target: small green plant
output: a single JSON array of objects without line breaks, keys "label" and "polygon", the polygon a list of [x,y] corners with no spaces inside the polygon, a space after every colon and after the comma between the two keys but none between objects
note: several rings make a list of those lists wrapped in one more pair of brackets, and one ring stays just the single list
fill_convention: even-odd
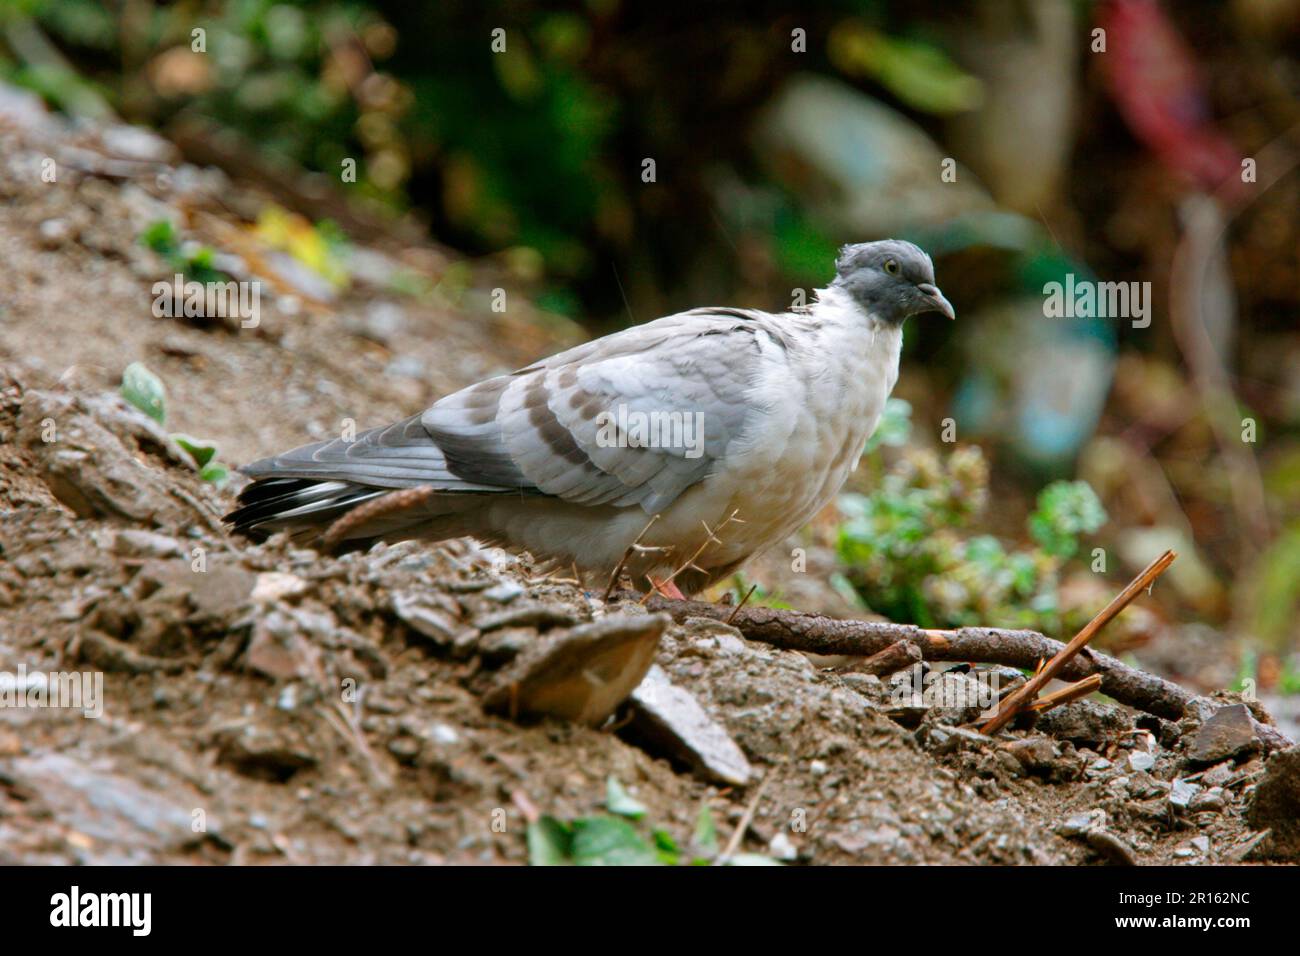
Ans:
[{"label": "small green plant", "polygon": [[[1055,482],[1041,492],[1027,529],[1035,547],[1009,549],[995,537],[972,533],[972,522],[984,512],[988,499],[988,467],[981,451],[975,445],[958,448],[944,459],[932,451],[907,449],[895,466],[881,475],[876,492],[842,495],[839,504],[843,517],[835,543],[848,580],[871,609],[894,620],[913,622],[926,627],[994,626],[1034,628],[1051,632],[1060,630],[1059,573],[1065,561],[1077,553],[1081,536],[1096,531],[1106,520],[1106,514],[1093,490],[1084,482]],[[868,446],[868,453],[881,444],[902,445],[907,438],[907,409],[896,407],[887,438]]]},{"label": "small green plant", "polygon": [[[166,391],[162,380],[142,363],[135,362],[124,368],[120,392],[125,400],[162,425],[166,422]],[[171,437],[193,460],[201,478],[220,487],[229,480],[229,468],[216,459],[218,448],[214,442],[195,438],[181,433],[174,433]]]},{"label": "small green plant", "polygon": [[[648,809],[632,797],[612,774],[606,783],[606,808],[611,815],[597,815],[579,818],[567,823],[545,815],[528,825],[527,840],[530,865],[645,866],[709,865],[717,861],[721,852],[713,817],[707,804],[703,804],[697,816],[689,854],[683,851],[670,833],[661,828],[652,828],[646,833],[644,823],[639,827],[630,821],[643,821]],[[736,854],[724,862],[730,865],[775,864],[772,859],[754,854]]]},{"label": "small green plant", "polygon": [[205,284],[211,282],[228,282],[228,276],[213,266],[215,251],[209,247],[199,246],[188,249],[181,243],[171,222],[165,219],[160,219],[148,225],[138,238],[141,244],[157,253],[165,260],[172,271],[184,276],[187,280]]}]

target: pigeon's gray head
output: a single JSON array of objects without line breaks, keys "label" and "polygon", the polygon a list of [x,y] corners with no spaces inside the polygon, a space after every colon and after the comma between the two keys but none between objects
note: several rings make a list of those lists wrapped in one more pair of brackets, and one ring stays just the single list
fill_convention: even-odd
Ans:
[{"label": "pigeon's gray head", "polygon": [[956,318],[953,308],[936,285],[932,261],[924,251],[910,242],[890,239],[875,242],[847,245],[842,248],[836,263],[837,274],[831,285],[845,291],[871,315],[888,324],[899,325],[910,315],[933,311],[939,312],[951,319]]}]

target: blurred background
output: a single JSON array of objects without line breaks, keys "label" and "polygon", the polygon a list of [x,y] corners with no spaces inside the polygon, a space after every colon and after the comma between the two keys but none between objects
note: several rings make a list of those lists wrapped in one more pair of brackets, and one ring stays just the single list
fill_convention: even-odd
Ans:
[{"label": "blurred background", "polygon": [[[503,284],[525,295],[544,341],[573,340],[705,303],[785,309],[828,281],[838,245],[895,235],[927,248],[959,321],[912,320],[896,398],[845,498],[806,531],[807,571],[778,554],[728,586],[770,604],[841,613],[878,613],[931,626],[1026,625],[1065,637],[1164,547],[1181,555],[1149,606],[1132,609],[1107,636],[1110,649],[1207,689],[1253,687],[1272,696],[1300,694],[1300,61],[1300,1],[1029,0],[649,3],[620,0],[481,2],[0,0],[0,82],[78,123],[152,128],[187,162],[257,186],[261,209],[241,213],[264,240],[282,233],[310,288],[343,289],[355,278],[365,246],[437,249],[392,279],[386,292],[455,303]],[[1148,282],[1147,314],[1048,316],[1045,286],[1069,282]],[[139,240],[165,256],[184,238],[160,229]],[[222,261],[187,255],[187,269],[220,268]]]}]

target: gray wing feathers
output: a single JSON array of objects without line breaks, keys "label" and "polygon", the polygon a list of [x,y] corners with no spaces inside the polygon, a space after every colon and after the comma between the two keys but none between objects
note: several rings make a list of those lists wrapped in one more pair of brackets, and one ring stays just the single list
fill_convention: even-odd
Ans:
[{"label": "gray wing feathers", "polygon": [[[538,492],[582,504],[639,505],[650,514],[662,510],[688,488],[711,475],[730,443],[742,432],[749,409],[747,401],[768,338],[785,349],[783,334],[769,315],[738,310],[698,310],[666,318],[574,348],[510,375],[491,379],[449,395],[419,415],[363,433],[350,443],[340,439],[308,445],[246,467],[253,478],[288,477],[345,481],[388,489],[425,485],[456,492]],[[658,415],[659,432],[637,432],[635,425],[653,422]]]},{"label": "gray wing feathers", "polygon": [[499,416],[503,440],[523,472],[543,491],[580,504],[639,505],[650,514],[662,510],[690,486],[710,476],[728,444],[742,429],[747,410],[746,397],[756,370],[757,349],[748,328],[738,329],[734,317],[692,313],[670,317],[555,357],[522,373],[505,391]]},{"label": "gray wing feathers", "polygon": [[418,415],[389,425],[363,432],[350,441],[341,438],[302,446],[280,455],[254,462],[243,469],[251,478],[292,477],[322,480],[340,480],[386,488],[400,488],[431,485],[451,491],[483,491],[500,490],[490,486],[468,482],[450,470],[445,455],[421,426]]}]

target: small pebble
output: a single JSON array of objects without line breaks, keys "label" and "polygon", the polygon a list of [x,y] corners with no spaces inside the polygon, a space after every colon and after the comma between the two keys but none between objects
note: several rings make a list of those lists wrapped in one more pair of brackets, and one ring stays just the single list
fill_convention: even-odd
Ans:
[{"label": "small pebble", "polygon": [[1148,771],[1154,767],[1155,763],[1155,757],[1151,753],[1144,751],[1133,751],[1129,756],[1128,761],[1130,768],[1135,771]]}]

